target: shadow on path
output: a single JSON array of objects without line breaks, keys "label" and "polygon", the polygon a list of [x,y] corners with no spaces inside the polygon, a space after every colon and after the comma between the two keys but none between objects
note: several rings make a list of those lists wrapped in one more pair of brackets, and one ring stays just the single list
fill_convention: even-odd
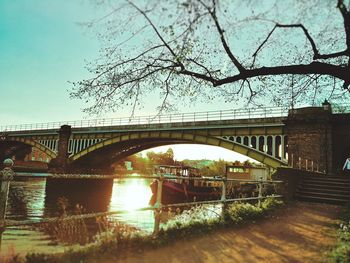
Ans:
[{"label": "shadow on path", "polygon": [[271,263],[296,262],[327,262],[325,251],[329,250],[334,244],[336,240],[336,229],[333,227],[341,207],[327,204],[319,204],[300,202],[296,202],[279,211],[270,217],[255,223],[239,227],[211,233],[207,236],[195,238],[188,240],[179,240],[167,246],[154,250],[139,252],[129,252],[126,256],[121,259],[121,262],[138,263],[142,262],[163,263],[178,263],[221,262],[267,262]]}]

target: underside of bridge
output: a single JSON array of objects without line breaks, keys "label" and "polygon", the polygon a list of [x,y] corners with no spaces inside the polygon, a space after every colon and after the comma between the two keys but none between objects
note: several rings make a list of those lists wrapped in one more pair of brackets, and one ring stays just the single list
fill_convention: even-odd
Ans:
[{"label": "underside of bridge", "polygon": [[0,160],[5,160],[3,159],[10,158],[20,160],[24,160],[25,156],[31,152],[32,150],[32,146],[24,143],[23,142],[11,141],[0,141]]},{"label": "underside of bridge", "polygon": [[282,160],[274,158],[266,153],[260,151],[225,139],[212,136],[206,136],[195,134],[188,132],[159,132],[155,133],[143,132],[123,134],[116,137],[111,138],[91,146],[74,155],[69,158],[69,171],[74,173],[79,172],[108,173],[112,173],[112,164],[126,157],[144,150],[159,146],[174,144],[197,144],[217,146],[240,153],[254,159],[271,167],[278,167],[285,164]]},{"label": "underside of bridge", "polygon": [[79,158],[75,160],[70,162],[69,170],[74,173],[78,172],[101,173],[113,173],[113,166],[116,162],[136,153],[140,152],[144,150],[160,146],[172,144],[181,144],[188,143],[190,142],[182,141],[156,140],[151,142],[146,140],[132,140],[130,141],[117,143],[106,146],[95,150],[87,154],[83,155]]},{"label": "underside of bridge", "polygon": [[[9,139],[0,141],[0,160],[5,160],[3,159],[10,158],[14,160],[15,160],[15,166],[16,164],[16,160],[19,161],[24,161],[25,157],[32,152],[34,148],[44,156],[48,157],[50,159],[55,157],[56,153],[34,140],[26,138],[11,138]],[[0,163],[0,168],[2,165],[2,161]]]}]

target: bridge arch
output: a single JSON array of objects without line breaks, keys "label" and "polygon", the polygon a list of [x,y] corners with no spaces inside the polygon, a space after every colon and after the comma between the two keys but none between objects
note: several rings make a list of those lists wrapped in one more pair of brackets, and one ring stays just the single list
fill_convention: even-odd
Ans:
[{"label": "bridge arch", "polygon": [[47,147],[40,143],[34,140],[27,138],[20,137],[20,138],[13,137],[11,138],[12,137],[8,138],[7,137],[6,141],[19,142],[29,145],[35,148],[44,153],[49,157],[52,159],[56,157],[57,157],[57,153],[53,151]]},{"label": "bridge arch", "polygon": [[[149,143],[149,147],[135,147],[136,151],[155,147],[154,142],[161,140],[163,142],[157,146],[163,145],[181,143],[196,144],[209,145],[221,147],[244,155],[267,165],[274,168],[281,166],[286,165],[283,161],[265,153],[244,145],[223,138],[206,135],[201,135],[190,132],[168,131],[160,131],[156,132],[135,132],[123,134],[104,140],[79,152],[69,158],[69,162],[73,163],[83,157],[85,157],[89,154],[95,151],[114,144],[132,142],[138,142],[147,140]],[[130,151],[130,154],[135,153],[135,151]]]}]

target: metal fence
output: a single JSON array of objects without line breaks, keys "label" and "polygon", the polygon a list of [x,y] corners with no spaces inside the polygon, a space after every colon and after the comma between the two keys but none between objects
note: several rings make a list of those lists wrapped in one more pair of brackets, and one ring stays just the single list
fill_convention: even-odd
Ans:
[{"label": "metal fence", "polygon": [[[169,208],[195,206],[209,204],[220,204],[222,205],[234,202],[250,202],[255,201],[260,205],[263,199],[267,198],[263,190],[264,185],[273,184],[275,185],[283,183],[283,181],[274,181],[270,180],[266,181],[260,180],[246,180],[238,179],[216,178],[187,177],[181,176],[137,176],[139,177],[131,176],[125,176],[121,177],[108,175],[79,175],[58,174],[51,176],[55,178],[81,178],[95,180],[113,179],[118,178],[136,180],[140,178],[154,179],[158,181],[157,185],[158,187],[155,205],[133,210],[133,212],[142,211],[153,210],[155,214],[154,219],[153,235],[157,235],[160,229],[160,215],[163,210]],[[216,200],[196,201],[171,204],[162,204],[162,200],[163,182],[167,180],[187,180],[200,181],[221,182],[221,186],[220,199]],[[129,213],[132,211],[121,210],[113,211],[74,215],[63,217],[55,217],[32,220],[10,220],[6,219],[0,224],[4,227],[36,225],[39,224],[79,219],[98,218],[96,217],[107,216]],[[238,198],[229,198],[226,191],[229,183],[236,183],[240,184],[247,183],[256,185],[257,196]],[[272,198],[282,198],[281,194],[274,194]]]}]

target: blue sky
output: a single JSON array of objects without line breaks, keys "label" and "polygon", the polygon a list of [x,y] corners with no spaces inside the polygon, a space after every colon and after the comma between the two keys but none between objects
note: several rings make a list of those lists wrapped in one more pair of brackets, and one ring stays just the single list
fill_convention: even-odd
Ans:
[{"label": "blue sky", "polygon": [[[78,26],[75,22],[87,20],[95,15],[89,5],[80,3],[80,1],[56,1],[50,0],[46,1],[2,0],[0,4],[0,89],[3,98],[0,107],[0,124],[16,124],[23,123],[44,122],[69,119],[80,119],[84,116],[81,112],[82,102],[70,100],[68,91],[71,87],[70,81],[78,80],[87,76],[87,72],[84,68],[85,61],[95,58],[98,51],[98,42],[93,36],[85,33],[82,27]],[[80,9],[86,9],[83,13]]]},{"label": "blue sky", "polygon": [[[68,120],[78,120],[91,117],[81,111],[86,106],[82,101],[69,99],[69,92],[73,86],[70,82],[78,81],[90,76],[85,68],[86,64],[97,58],[100,46],[96,35],[79,24],[98,17],[108,11],[97,8],[91,2],[82,0],[76,1],[41,0],[0,0],[0,91],[3,96],[0,105],[0,125],[46,122]],[[182,112],[214,110],[222,109],[215,104],[210,105],[197,103],[196,105],[189,105],[188,109],[178,110]],[[124,117],[130,115],[130,108],[126,108],[114,113],[109,113],[101,117]],[[142,111],[138,111],[136,115],[147,115],[155,113],[154,105],[150,102]],[[225,105],[226,109],[231,105]]]},{"label": "blue sky", "polygon": [[[0,113],[0,125],[49,122],[67,120],[78,120],[90,117],[81,111],[86,105],[81,101],[69,99],[69,91],[73,86],[69,82],[81,80],[89,76],[85,67],[86,63],[98,58],[99,44],[96,36],[77,23],[86,22],[99,16],[104,10],[96,9],[89,1],[27,0],[0,0],[0,90],[1,94]],[[185,146],[173,146],[174,151],[177,159],[186,158],[196,153],[196,158],[206,158],[215,159],[222,158],[235,160],[239,156],[232,152],[222,149],[215,151],[211,148],[203,151],[202,145],[197,149],[187,145]],[[196,104],[180,111],[189,112],[221,109],[219,105]],[[122,117],[130,115],[130,108],[114,113],[110,113],[102,117]],[[154,114],[155,110],[151,104],[145,107],[144,111],[136,114],[141,115]],[[158,149],[166,151],[167,147]],[[241,157],[244,161],[247,157]]]}]

